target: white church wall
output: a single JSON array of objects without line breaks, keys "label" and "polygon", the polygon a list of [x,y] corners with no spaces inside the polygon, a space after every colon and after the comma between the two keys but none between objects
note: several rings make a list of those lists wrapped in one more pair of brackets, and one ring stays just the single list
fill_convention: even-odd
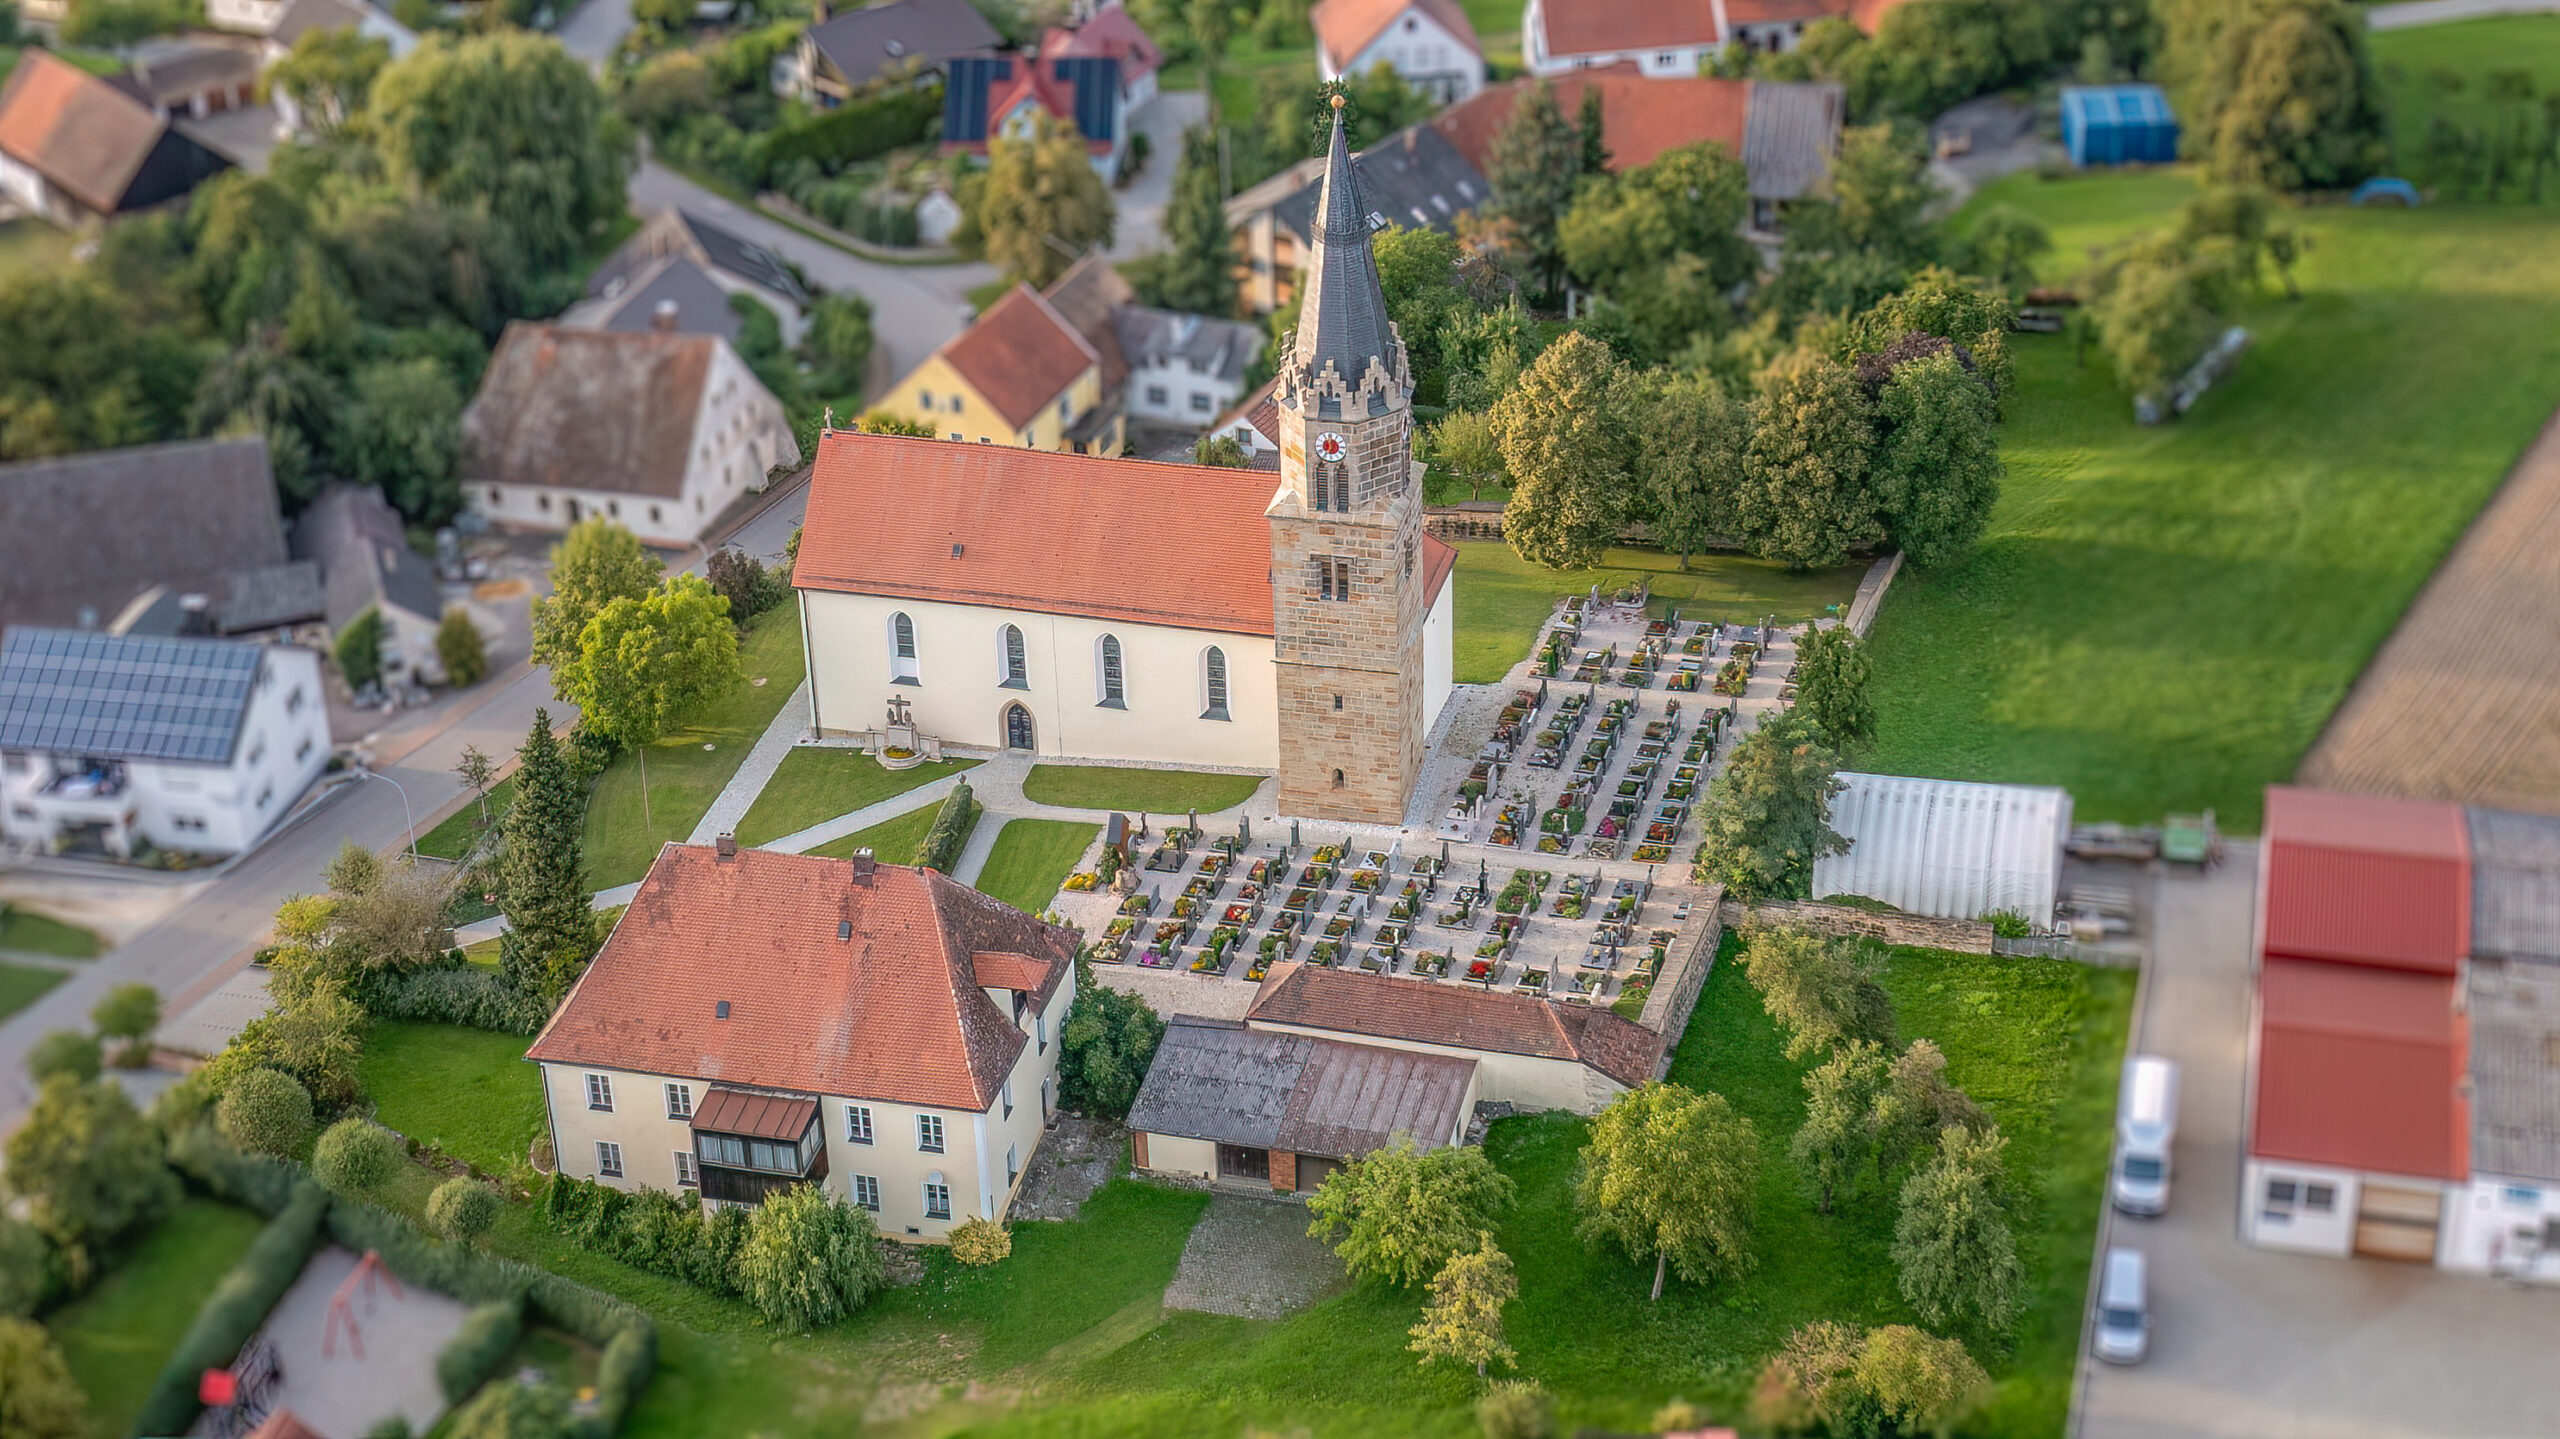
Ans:
[{"label": "white church wall", "polygon": [[[859,732],[879,727],[892,695],[907,698],[919,731],[952,744],[997,748],[1005,745],[1005,711],[1016,702],[1030,710],[1037,752],[1045,755],[1271,769],[1278,764],[1278,710],[1272,640],[1262,636],[809,590],[802,592],[816,725],[828,732]],[[1228,677],[1227,720],[1205,718],[1204,651],[1213,645],[1224,653]],[[1122,648],[1122,705],[1101,704],[1099,642],[1108,633]],[[893,679],[893,615],[907,614],[915,630],[914,684]],[[1002,630],[1009,622],[1023,631],[1025,670],[1022,687],[1007,685]]]},{"label": "white church wall", "polygon": [[1424,682],[1423,719],[1426,727],[1435,725],[1454,688],[1454,666],[1453,651],[1454,621],[1453,598],[1457,582],[1453,574],[1443,586],[1425,617],[1422,645]]}]

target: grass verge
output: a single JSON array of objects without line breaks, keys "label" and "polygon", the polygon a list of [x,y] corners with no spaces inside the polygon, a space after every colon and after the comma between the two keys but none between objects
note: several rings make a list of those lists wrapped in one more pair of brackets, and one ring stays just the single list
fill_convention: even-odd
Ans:
[{"label": "grass verge", "polygon": [[0,1020],[4,1020],[30,1005],[69,976],[65,971],[48,968],[0,963]]},{"label": "grass verge", "polygon": [[101,950],[100,937],[87,929],[12,906],[0,911],[0,950],[11,950],[74,959],[94,958]]},{"label": "grass verge", "polygon": [[367,1033],[358,1075],[383,1124],[490,1173],[503,1173],[511,1163],[525,1159],[527,1143],[545,1124],[537,1068],[522,1059],[531,1040],[523,1036],[442,1024],[376,1021]]},{"label": "grass verge", "polygon": [[[420,854],[458,863],[468,854],[488,827],[482,824],[482,805],[477,801],[468,803],[418,839],[417,847]],[[513,799],[516,783],[513,775],[491,786],[485,799],[489,827],[502,822]]]},{"label": "grass verge", "polygon": [[253,1212],[201,1199],[187,1199],[86,1293],[50,1320],[73,1376],[90,1398],[86,1433],[94,1439],[124,1439],[154,1381],[196,1316],[204,1298],[253,1241],[263,1222]]},{"label": "grass verge", "polygon": [[1034,915],[1050,908],[1061,886],[1099,833],[1098,825],[1080,821],[1015,819],[1003,824],[974,887],[982,892]]},{"label": "grass verge", "polygon": [[907,770],[889,771],[872,758],[855,750],[828,748],[796,748],[789,752],[736,828],[741,845],[758,846],[974,767],[977,761],[956,760],[924,763]]},{"label": "grass verge", "polygon": [[1866,568],[1862,564],[1810,571],[1791,571],[1782,565],[1735,554],[1694,555],[1684,571],[1677,556],[1654,550],[1620,548],[1607,551],[1602,567],[1555,572],[1521,559],[1501,540],[1458,541],[1453,643],[1454,673],[1458,683],[1492,683],[1528,656],[1530,646],[1560,597],[1599,585],[1604,592],[1645,580],[1652,582],[1652,614],[1664,615],[1677,606],[1684,618],[1756,622],[1772,612],[1783,620],[1802,621],[1835,604],[1846,606]]},{"label": "grass verge", "polygon": [[[2412,211],[2319,207],[2285,216],[2311,239],[2298,302],[2263,295],[2238,317],[2257,337],[2232,374],[2178,421],[2142,429],[2098,357],[2080,366],[2067,339],[2018,336],[2018,379],[2002,442],[2009,473],[1987,536],[1970,560],[1943,571],[1903,571],[1873,633],[1878,743],[1862,767],[1887,773],[2063,785],[2089,820],[2155,821],[2164,811],[2215,808],[2228,831],[2256,830],[2264,784],[2285,780],[2416,591],[2537,431],[2560,388],[2560,256],[2547,216],[2523,207],[2435,205]],[[2058,241],[2045,277],[2060,279],[2097,243],[2168,223],[2194,185],[2183,173],[2045,181],[2018,175],[1988,186],[1975,204],[2008,203],[2044,218]]]},{"label": "grass verge", "polygon": [[644,824],[638,757],[629,753],[616,760],[598,779],[590,796],[585,835],[588,881],[599,890],[639,881],[665,840],[685,840],[804,679],[803,636],[794,610],[787,607],[765,614],[741,637],[740,658],[743,677],[725,694],[648,750],[649,823]]},{"label": "grass verge", "polygon": [[1228,809],[1249,799],[1262,782],[1259,776],[1098,766],[1035,765],[1024,780],[1024,795],[1033,802],[1069,808],[1095,809],[1175,816],[1195,808],[1205,813]]}]

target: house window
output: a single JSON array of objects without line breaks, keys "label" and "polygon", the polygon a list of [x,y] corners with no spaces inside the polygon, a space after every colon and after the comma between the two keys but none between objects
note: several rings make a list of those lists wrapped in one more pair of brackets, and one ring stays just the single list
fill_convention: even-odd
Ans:
[{"label": "house window", "polygon": [[1316,559],[1319,598],[1325,601],[1346,601],[1352,598],[1351,566],[1347,559],[1320,557]]},{"label": "house window", "polygon": [[1000,661],[1002,668],[1001,687],[1027,689],[1027,660],[1024,636],[1018,625],[1006,624],[1000,629]]},{"label": "house window", "polygon": [[1069,422],[1072,416],[1071,401],[1069,397],[1061,397],[1057,404],[1058,421],[1063,425]]},{"label": "house window", "polygon": [[1045,1054],[1047,1042],[1045,1023],[1045,1016],[1035,1012],[1034,1017],[1035,1027],[1036,1053]]},{"label": "house window", "polygon": [[935,400],[931,391],[920,391],[918,397],[919,407],[926,412],[932,412],[935,407]]},{"label": "house window", "polygon": [[1212,406],[1212,397],[1205,392],[1192,392],[1189,397],[1189,407],[1193,412],[1202,413],[1210,413]]},{"label": "house window", "polygon": [[247,766],[254,767],[262,762],[265,752],[263,737],[253,740],[247,759]]},{"label": "house window", "polygon": [[944,1152],[944,1125],[941,1116],[930,1114],[922,1114],[917,1117],[917,1139],[919,1151],[935,1153]]},{"label": "house window", "polygon": [[1403,573],[1408,579],[1412,576],[1415,569],[1418,551],[1418,536],[1408,536],[1404,542],[1403,553]]},{"label": "house window", "polygon": [[874,1142],[873,1119],[872,1113],[867,1105],[848,1105],[845,1114],[845,1130],[847,1143],[869,1145]]},{"label": "house window", "polygon": [[591,1073],[585,1076],[586,1094],[589,1108],[594,1111],[611,1112],[614,1108],[611,1082],[609,1076]]},{"label": "house window", "polygon": [[950,432],[949,439],[955,442],[960,441],[964,438],[962,432]]},{"label": "house window", "polygon": [[891,678],[893,683],[916,684],[920,679],[915,628],[911,617],[902,611],[891,615]]},{"label": "house window", "polygon": [[[206,820],[200,816],[173,816],[172,823],[175,828],[183,832],[201,833],[206,830]],[[35,819],[35,812],[31,810],[19,810],[19,817],[23,819]]]},{"label": "house window", "polygon": [[1166,405],[1169,400],[1167,389],[1163,386],[1151,385],[1145,389],[1147,404],[1159,407]]},{"label": "house window", "polygon": [[662,518],[662,506],[652,505],[649,508],[649,520],[653,523],[659,523]]},{"label": "house window", "polygon": [[1204,649],[1202,664],[1204,703],[1202,719],[1228,721],[1228,676],[1226,659],[1220,647],[1211,646]]},{"label": "house window", "polygon": [[874,1176],[856,1174],[852,1176],[852,1189],[853,1202],[859,1207],[875,1213],[881,1208],[879,1180]]},{"label": "house window", "polygon": [[696,1156],[689,1150],[672,1151],[676,1183],[679,1188],[693,1188],[699,1185]]},{"label": "house window", "polygon": [[668,1118],[672,1120],[689,1120],[693,1112],[689,1086],[684,1084],[668,1083],[664,1085]]},{"label": "house window", "polygon": [[488,502],[493,506],[503,504],[503,493],[500,487],[493,485],[488,488]]},{"label": "house window", "polygon": [[934,1178],[928,1179],[923,1186],[925,1213],[928,1219],[948,1220],[951,1216],[949,1187],[940,1181],[938,1175]]},{"label": "house window", "polygon": [[951,397],[949,408],[950,413],[957,415],[965,412],[964,396],[956,394]]},{"label": "house window", "polygon": [[608,500],[607,509],[610,517],[619,518],[619,500]]},{"label": "house window", "polygon": [[552,506],[549,494],[537,494],[537,507],[540,511],[548,512]]},{"label": "house window", "polygon": [[1002,1118],[1009,1119],[1014,1109],[1014,1103],[1010,1079],[1004,1082],[1001,1090],[1002,1100]]},{"label": "house window", "polygon": [[1009,1189],[1020,1176],[1019,1145],[1009,1145],[1006,1155],[1007,1184]]},{"label": "house window", "polygon": [[1116,636],[1105,634],[1098,642],[1098,704],[1103,707],[1125,708],[1125,694],[1122,647]]},{"label": "house window", "polygon": [[310,736],[305,735],[297,745],[295,752],[295,760],[299,762],[306,760],[314,746],[314,742]]},{"label": "house window", "polygon": [[298,713],[304,702],[304,690],[298,685],[289,692],[284,708],[286,713],[290,716]]},{"label": "house window", "polygon": [[603,1178],[622,1178],[624,1174],[621,1148],[618,1143],[607,1141],[597,1141],[596,1148],[598,1175]]}]

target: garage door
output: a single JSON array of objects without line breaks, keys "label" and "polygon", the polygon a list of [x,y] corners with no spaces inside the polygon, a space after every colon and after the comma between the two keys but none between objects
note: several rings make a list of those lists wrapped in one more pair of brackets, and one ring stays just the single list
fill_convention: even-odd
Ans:
[{"label": "garage door", "polygon": [[2367,1183],[2361,1189],[2353,1250],[2357,1256],[2424,1264],[2433,1264],[2442,1191]]},{"label": "garage door", "polygon": [[1297,1161],[1296,1171],[1297,1193],[1311,1193],[1320,1187],[1325,1177],[1341,1168],[1339,1161],[1312,1156],[1300,1155]]}]

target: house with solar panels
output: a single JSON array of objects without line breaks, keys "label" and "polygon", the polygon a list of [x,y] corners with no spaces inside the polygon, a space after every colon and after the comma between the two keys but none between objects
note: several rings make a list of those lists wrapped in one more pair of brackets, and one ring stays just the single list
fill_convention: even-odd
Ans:
[{"label": "house with solar panels", "polygon": [[1034,137],[1043,116],[1062,124],[1080,138],[1095,170],[1108,182],[1117,180],[1127,155],[1129,134],[1127,93],[1123,87],[1120,58],[1108,55],[1005,55],[956,58],[947,63],[941,152],[984,158],[993,139],[1023,141]]},{"label": "house with solar panels", "polygon": [[219,639],[152,637],[14,626],[0,633],[0,841],[15,850],[131,858],[146,848],[218,857],[253,848],[322,772],[331,753],[319,656],[305,648]]}]

